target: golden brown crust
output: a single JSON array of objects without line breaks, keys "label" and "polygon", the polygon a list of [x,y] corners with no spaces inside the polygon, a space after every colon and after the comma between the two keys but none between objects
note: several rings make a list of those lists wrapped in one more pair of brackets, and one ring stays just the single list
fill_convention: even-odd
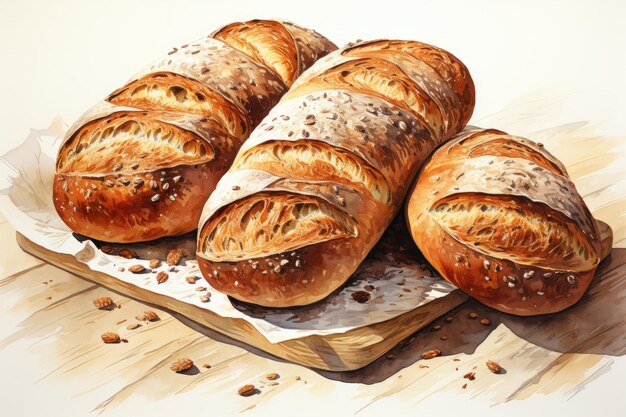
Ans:
[{"label": "golden brown crust", "polygon": [[224,27],[212,35],[219,40],[245,54],[257,62],[261,62],[279,76],[285,85],[291,85],[299,73],[298,68],[298,50],[289,31],[281,23],[274,21],[258,21],[251,22],[237,22]]},{"label": "golden brown crust", "polygon": [[[409,184],[430,152],[451,135],[458,132],[473,110],[473,104],[462,102],[466,97],[457,93],[442,75],[419,57],[409,42],[379,41],[370,43],[369,51],[339,50],[322,59],[295,82],[294,86],[272,110],[242,147],[232,167],[222,179],[206,205],[199,225],[198,258],[203,274],[212,286],[238,299],[267,306],[283,307],[307,304],[320,300],[345,282],[366,256],[400,208]],[[312,200],[322,202],[324,216],[288,216],[288,235],[267,237],[268,230],[281,231],[285,213],[293,213],[293,202]],[[241,243],[255,240],[261,231],[264,237],[262,244]],[[423,46],[424,53],[447,54],[442,51]],[[246,215],[255,206],[262,209],[253,217]],[[449,54],[443,64],[459,61]],[[390,53],[385,51],[391,45],[400,45]],[[297,258],[298,266],[290,259],[291,255]],[[234,236],[229,245],[223,243]]]},{"label": "golden brown crust", "polygon": [[598,227],[560,162],[540,146],[526,139],[511,136],[499,131],[470,128],[439,148],[424,167],[407,199],[405,215],[413,237],[421,251],[442,276],[476,299],[498,310],[519,315],[536,315],[559,311],[575,303],[583,294],[590,283],[602,253]]},{"label": "golden brown crust", "polygon": [[173,50],[165,57],[135,76],[130,81],[87,112],[70,128],[59,151],[53,197],[56,209],[63,221],[74,231],[96,239],[115,242],[136,242],[189,232],[197,227],[202,207],[218,180],[227,170],[244,140],[286,91],[291,82],[309,65],[310,56],[300,59],[301,42],[308,40],[313,55],[321,56],[336,47],[316,33],[298,27],[300,41],[296,41],[290,33],[298,26],[276,21],[255,21],[231,24],[211,36]]}]

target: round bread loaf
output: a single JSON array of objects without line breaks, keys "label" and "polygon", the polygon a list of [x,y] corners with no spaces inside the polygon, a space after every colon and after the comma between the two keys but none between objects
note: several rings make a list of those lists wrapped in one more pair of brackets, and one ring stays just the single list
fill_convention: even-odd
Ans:
[{"label": "round bread loaf", "polygon": [[291,89],[256,129],[240,150],[235,161],[207,202],[200,222],[197,257],[202,273],[212,287],[239,300],[266,306],[285,307],[310,304],[323,298],[345,282],[367,255],[401,207],[409,185],[427,156],[438,145],[461,130],[470,118],[474,104],[474,87],[467,68],[454,56],[436,47],[412,41],[377,40],[346,47],[320,60],[296,81]]},{"label": "round bread loaf", "polygon": [[600,232],[596,223],[568,175],[564,166],[540,144],[493,129],[469,128],[438,149],[424,167],[409,194],[406,205],[406,219],[414,240],[427,259],[442,276],[473,298],[500,311],[524,316],[551,313],[565,309],[578,301],[588,287],[602,255]]},{"label": "round bread loaf", "polygon": [[172,50],[162,59],[143,71],[86,113],[70,128],[58,153],[53,193],[54,205],[60,217],[74,232],[106,242],[137,242],[186,233],[196,229],[202,208],[219,179],[231,164],[241,144],[301,73],[320,57],[335,49],[334,45],[319,34],[291,23],[268,20],[255,20],[243,23],[234,23],[222,28],[205,38]]}]

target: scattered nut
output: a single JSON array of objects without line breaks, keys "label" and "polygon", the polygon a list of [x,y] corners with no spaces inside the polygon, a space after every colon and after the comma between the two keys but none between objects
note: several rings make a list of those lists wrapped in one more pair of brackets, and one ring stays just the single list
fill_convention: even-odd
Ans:
[{"label": "scattered nut", "polygon": [[254,385],[250,384],[246,384],[238,389],[238,395],[243,396],[248,396],[252,395],[255,391],[256,389]]},{"label": "scattered nut", "polygon": [[269,380],[275,380],[279,378],[279,375],[276,373],[270,373],[266,375],[266,378]]},{"label": "scattered nut", "polygon": [[478,314],[475,312],[470,312],[467,316],[467,318],[472,319],[476,319],[478,318]]},{"label": "scattered nut", "polygon": [[500,373],[502,369],[500,365],[497,362],[489,360],[486,363],[487,368],[493,373],[498,374]]},{"label": "scattered nut", "polygon": [[145,316],[146,315],[138,315],[134,317],[136,318],[135,319],[139,321],[143,321],[147,320]]},{"label": "scattered nut", "polygon": [[100,249],[103,253],[108,254],[109,254],[113,253],[114,249],[113,247],[108,245],[105,245],[100,248]]},{"label": "scattered nut", "polygon": [[153,259],[149,261],[149,266],[151,269],[155,269],[159,267],[161,265],[161,261],[158,259]]},{"label": "scattered nut", "polygon": [[181,250],[177,249],[173,249],[168,252],[167,257],[166,259],[169,266],[179,265],[178,264],[181,260],[183,256]]},{"label": "scattered nut", "polygon": [[124,272],[125,270],[125,268],[123,267],[119,267],[118,270],[120,272]]},{"label": "scattered nut", "polygon": [[210,369],[211,367],[211,365],[210,364],[206,364],[206,363],[202,365],[203,368]]},{"label": "scattered nut", "polygon": [[93,304],[98,308],[101,309],[109,307],[113,304],[113,300],[109,297],[100,297],[93,300]]},{"label": "scattered nut", "polygon": [[441,337],[440,340],[445,341],[448,339],[448,336],[445,335]]},{"label": "scattered nut", "polygon": [[146,311],[145,313],[144,311],[144,316],[145,320],[147,320],[151,322],[157,321],[160,319],[158,315],[153,311]]},{"label": "scattered nut", "polygon": [[167,281],[169,276],[167,272],[162,271],[158,273],[156,277],[156,280],[158,284],[161,284]]},{"label": "scattered nut", "polygon": [[421,355],[422,359],[431,359],[441,355],[441,351],[437,349],[432,349],[426,351]]},{"label": "scattered nut", "polygon": [[197,278],[194,276],[189,276],[187,277],[186,278],[186,282],[190,284],[195,284]]},{"label": "scattered nut", "polygon": [[193,362],[192,360],[187,358],[183,358],[172,363],[170,367],[171,370],[178,373],[183,372],[188,370],[193,366]]},{"label": "scattered nut", "polygon": [[119,343],[120,341],[120,337],[117,333],[113,332],[107,332],[101,335],[101,337],[102,341],[107,344],[115,343]]},{"label": "scattered nut", "polygon": [[195,291],[198,292],[206,291],[207,289],[207,288],[203,286],[200,286],[196,288]]},{"label": "scattered nut", "polygon": [[121,249],[119,252],[119,256],[120,256],[127,259],[132,259],[137,257],[137,255],[133,250],[127,249]]},{"label": "scattered nut", "polygon": [[489,326],[491,324],[489,319],[484,318],[480,320],[480,323],[486,326]]},{"label": "scattered nut", "polygon": [[440,330],[441,329],[441,325],[434,325],[432,329],[436,331]]},{"label": "scattered nut", "polygon": [[449,322],[448,323],[453,321],[454,317],[450,316],[449,316],[445,318],[445,322]]},{"label": "scattered nut", "polygon": [[475,380],[475,372],[469,372],[462,377],[466,379],[467,379],[471,381]]},{"label": "scattered nut", "polygon": [[209,302],[210,300],[210,296],[208,295],[204,295],[200,297],[200,301],[204,303]]},{"label": "scattered nut", "polygon": [[133,330],[139,328],[141,325],[137,323],[132,323],[130,324],[129,324],[125,327],[129,330]]},{"label": "scattered nut", "polygon": [[132,273],[140,273],[145,271],[145,270],[144,266],[140,265],[139,263],[128,268],[128,270]]},{"label": "scattered nut", "polygon": [[126,343],[128,343],[128,340],[126,338],[122,338],[121,341],[121,342]]},{"label": "scattered nut", "polygon": [[352,292],[352,297],[356,302],[360,303],[364,303],[370,300],[371,296],[369,292],[363,291],[357,291],[353,293]]}]

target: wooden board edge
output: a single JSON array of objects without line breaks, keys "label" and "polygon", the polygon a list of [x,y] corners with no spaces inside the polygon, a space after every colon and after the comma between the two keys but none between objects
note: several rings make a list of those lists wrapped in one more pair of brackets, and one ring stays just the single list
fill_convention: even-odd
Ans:
[{"label": "wooden board edge", "polygon": [[423,307],[410,311],[399,316],[382,322],[337,334],[309,336],[272,344],[255,328],[245,320],[234,318],[226,318],[214,313],[165,295],[155,293],[117,279],[107,274],[92,270],[85,264],[79,262],[72,256],[51,251],[31,241],[21,233],[16,232],[17,243],[24,251],[53,265],[89,281],[98,284],[135,299],[184,316],[196,323],[275,356],[308,367],[330,371],[346,371],[359,369],[369,364],[390,350],[401,341],[442,315],[466,301],[468,296],[457,290],[444,297],[430,302]]}]

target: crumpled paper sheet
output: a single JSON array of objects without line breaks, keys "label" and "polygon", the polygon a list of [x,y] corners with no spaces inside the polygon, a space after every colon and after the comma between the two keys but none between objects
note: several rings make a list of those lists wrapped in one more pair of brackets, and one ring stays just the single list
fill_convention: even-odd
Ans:
[{"label": "crumpled paper sheet", "polygon": [[[58,253],[70,254],[93,270],[106,273],[130,284],[192,304],[225,317],[243,319],[251,324],[272,343],[314,335],[324,335],[340,333],[391,319],[450,293],[456,288],[436,275],[419,255],[399,217],[350,280],[327,298],[310,306],[286,309],[265,308],[240,303],[211,288],[201,276],[195,257],[195,233],[146,243],[125,245],[110,245],[115,250],[107,255],[99,249],[103,244],[72,233],[57,215],[52,202],[52,185],[57,151],[66,130],[63,121],[57,118],[47,130],[33,130],[23,144],[0,158],[0,210],[14,228],[36,244]],[[169,268],[164,261],[167,250],[184,247],[190,255],[178,266]],[[355,291],[367,291],[371,298],[367,303],[357,303],[352,296]],[[122,247],[136,251],[140,259],[126,259],[117,255]],[[148,273],[136,274],[128,272],[128,267],[140,263],[148,269]],[[151,272],[148,267],[148,261],[153,258],[162,259],[162,266]],[[156,271],[168,271],[169,279],[160,285],[156,280]],[[201,302],[201,297],[210,291],[211,295],[209,302]],[[185,279],[190,276],[198,277],[195,284],[189,284]],[[205,291],[197,291],[198,287],[206,287]]]}]

